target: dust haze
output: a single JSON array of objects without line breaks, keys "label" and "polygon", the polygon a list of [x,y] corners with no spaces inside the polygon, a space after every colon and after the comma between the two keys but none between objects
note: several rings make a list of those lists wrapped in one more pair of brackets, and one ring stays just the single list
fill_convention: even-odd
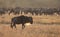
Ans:
[{"label": "dust haze", "polygon": [[60,5],[60,0],[0,0],[0,7],[17,7],[15,6],[24,7],[32,7],[36,8],[45,7],[53,7],[51,8],[55,7],[59,7],[60,6],[59,3]]}]

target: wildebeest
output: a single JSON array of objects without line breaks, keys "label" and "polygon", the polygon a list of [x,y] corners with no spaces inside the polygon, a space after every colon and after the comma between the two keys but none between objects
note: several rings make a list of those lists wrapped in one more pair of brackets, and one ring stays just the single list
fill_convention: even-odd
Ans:
[{"label": "wildebeest", "polygon": [[16,29],[16,24],[22,24],[22,29],[24,29],[25,25],[25,23],[28,23],[33,24],[33,18],[31,17],[26,16],[22,15],[21,16],[13,17],[11,20],[11,28],[15,27]]},{"label": "wildebeest", "polygon": [[0,8],[0,14],[1,16],[6,13],[7,9],[5,8]]},{"label": "wildebeest", "polygon": [[25,14],[31,13],[32,9],[33,8],[21,8],[21,15],[24,11],[24,15]]},{"label": "wildebeest", "polygon": [[9,16],[12,12],[15,16],[16,15],[20,13],[20,7],[15,7],[17,8],[11,8],[9,14]]}]

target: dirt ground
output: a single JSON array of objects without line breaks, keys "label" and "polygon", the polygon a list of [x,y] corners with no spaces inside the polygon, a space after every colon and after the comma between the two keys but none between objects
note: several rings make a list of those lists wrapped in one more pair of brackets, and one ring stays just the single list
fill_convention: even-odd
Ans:
[{"label": "dirt ground", "polygon": [[[16,29],[14,28],[14,29],[10,28],[10,21],[12,17],[14,17],[13,15],[8,16],[8,15],[0,16],[0,37],[60,37],[60,24],[59,23],[60,23],[60,16],[32,16],[33,17],[33,21],[35,22],[31,25],[25,27],[25,29],[22,30],[22,26],[21,25],[17,25],[17,28]],[[53,23],[53,24],[50,24],[50,23]],[[6,23],[7,22],[7,23]],[[55,23],[55,24],[54,24]],[[57,24],[58,23],[58,24]]]}]

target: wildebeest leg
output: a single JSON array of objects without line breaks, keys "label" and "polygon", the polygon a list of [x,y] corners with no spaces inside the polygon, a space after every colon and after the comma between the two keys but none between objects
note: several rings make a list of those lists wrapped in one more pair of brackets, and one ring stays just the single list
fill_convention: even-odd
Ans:
[{"label": "wildebeest leg", "polygon": [[23,25],[22,23],[22,29],[26,28],[25,27],[24,23]]},{"label": "wildebeest leg", "polygon": [[16,29],[16,24],[15,23],[11,23],[11,26],[12,30],[14,26]]},{"label": "wildebeest leg", "polygon": [[13,30],[13,25],[12,24],[14,23],[11,23],[11,27]]},{"label": "wildebeest leg", "polygon": [[16,24],[14,22],[13,26],[16,28]]},{"label": "wildebeest leg", "polygon": [[13,25],[17,31],[16,25],[15,22]]},{"label": "wildebeest leg", "polygon": [[35,15],[33,14],[35,13],[31,12],[32,15]]},{"label": "wildebeest leg", "polygon": [[19,13],[22,14],[24,12],[22,11]]},{"label": "wildebeest leg", "polygon": [[9,12],[9,16],[10,14],[12,12]]}]

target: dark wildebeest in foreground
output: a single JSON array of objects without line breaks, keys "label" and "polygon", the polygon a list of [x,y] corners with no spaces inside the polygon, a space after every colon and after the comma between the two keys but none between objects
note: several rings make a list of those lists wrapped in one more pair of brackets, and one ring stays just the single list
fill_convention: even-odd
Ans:
[{"label": "dark wildebeest in foreground", "polygon": [[28,17],[23,15],[19,16],[18,16],[11,19],[11,28],[15,27],[16,29],[16,24],[22,24],[22,29],[26,28],[25,27],[25,23],[28,23],[33,24],[33,18],[32,17]]}]

